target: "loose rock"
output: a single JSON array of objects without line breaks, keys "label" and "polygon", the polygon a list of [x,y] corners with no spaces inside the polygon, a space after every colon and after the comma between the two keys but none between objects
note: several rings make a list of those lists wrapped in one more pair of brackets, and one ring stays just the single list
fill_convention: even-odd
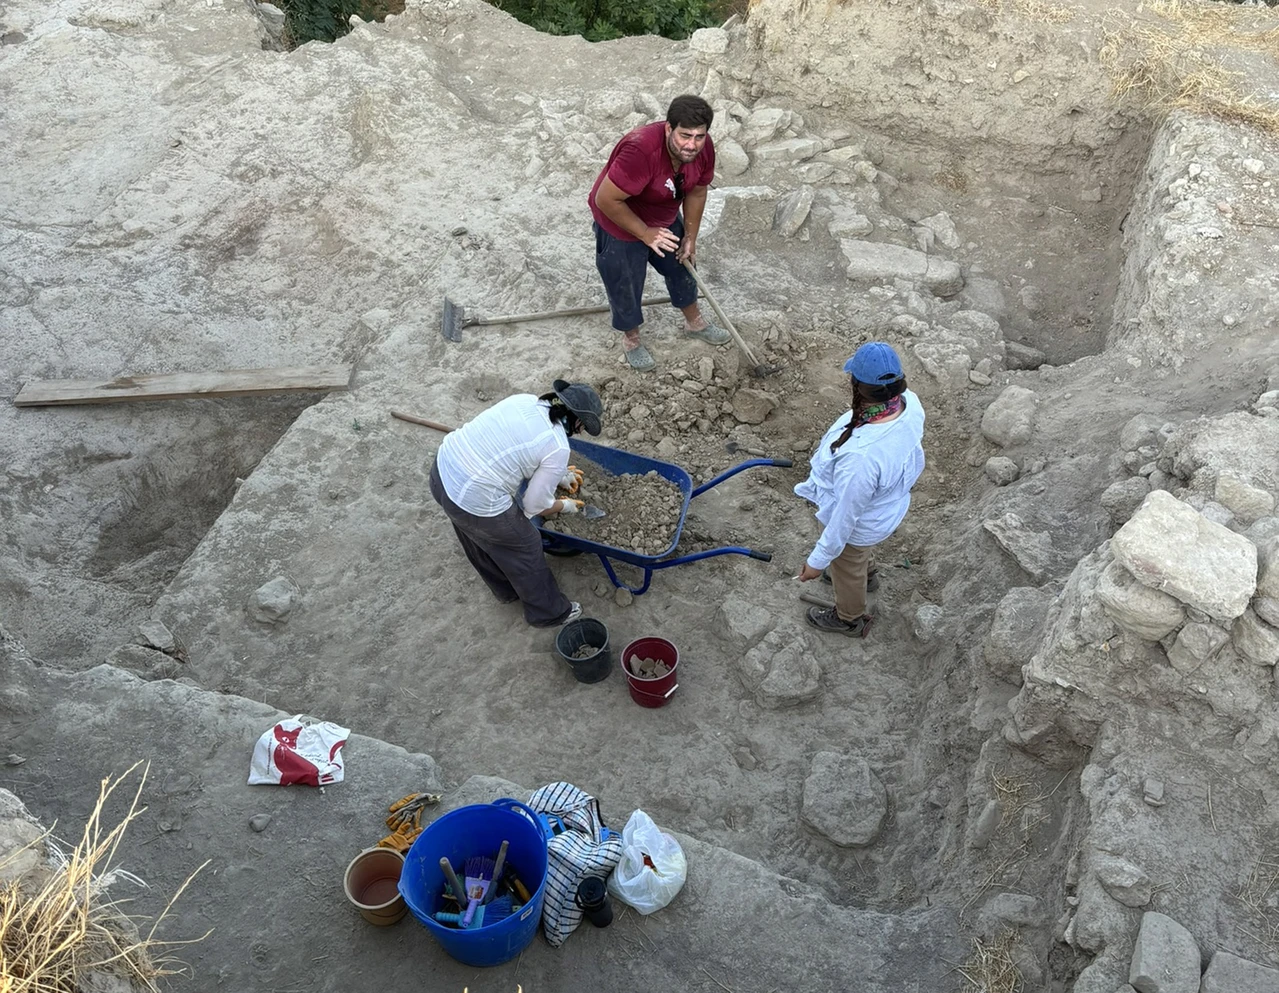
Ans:
[{"label": "loose rock", "polygon": [[1008,386],[983,414],[981,424],[982,434],[993,443],[1005,448],[1026,443],[1032,436],[1038,399],[1034,391],[1018,386]]},{"label": "loose rock", "polygon": [[1017,480],[1020,474],[1020,470],[1016,462],[1004,456],[995,456],[986,461],[984,471],[987,478],[997,486],[1005,486]]},{"label": "loose rock", "polygon": [[300,596],[300,590],[292,581],[285,577],[277,577],[259,587],[250,597],[246,609],[253,619],[263,623],[274,624],[285,623]]},{"label": "loose rock", "polygon": [[264,813],[260,813],[251,817],[249,821],[249,825],[254,832],[260,832],[264,831],[271,821],[273,816]]},{"label": "loose rock", "polygon": [[1119,525],[1127,521],[1141,504],[1151,489],[1148,479],[1141,476],[1135,476],[1111,484],[1101,495],[1100,502],[1114,524]]},{"label": "loose rock", "polygon": [[1140,868],[1124,859],[1112,856],[1104,856],[1097,860],[1094,870],[1103,887],[1111,897],[1128,907],[1138,908],[1147,905],[1153,896],[1153,884],[1149,876]]},{"label": "loose rock", "polygon": [[1272,666],[1279,664],[1279,629],[1262,621],[1252,609],[1245,611],[1236,621],[1232,629],[1231,636],[1235,647],[1243,657],[1254,664]]},{"label": "loose rock", "polygon": [[751,387],[741,387],[734,394],[731,402],[733,417],[740,422],[750,424],[762,424],[768,415],[779,406],[779,398],[774,394]]},{"label": "loose rock", "polygon": [[863,758],[826,751],[817,753],[804,784],[801,818],[809,825],[840,847],[859,847],[872,844],[880,835],[887,816],[887,790]]}]

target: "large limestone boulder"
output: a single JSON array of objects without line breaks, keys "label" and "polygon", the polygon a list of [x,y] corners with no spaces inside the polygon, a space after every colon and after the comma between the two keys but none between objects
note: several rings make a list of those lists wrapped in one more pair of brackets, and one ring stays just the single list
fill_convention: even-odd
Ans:
[{"label": "large limestone boulder", "polygon": [[1279,989],[1279,970],[1260,965],[1224,951],[1216,951],[1203,977],[1201,993],[1276,993]]},{"label": "large limestone boulder", "polygon": [[789,707],[812,700],[820,694],[820,667],[816,660],[816,653],[808,635],[794,623],[782,622],[739,660],[739,670],[743,683],[754,695],[760,706],[770,709]]},{"label": "large limestone boulder", "polygon": [[1031,660],[1040,642],[1048,612],[1054,598],[1050,593],[1031,587],[1018,587],[1010,590],[997,606],[984,647],[985,658],[989,669],[996,676],[1018,685],[1022,682],[1021,668]]},{"label": "large limestone boulder", "polygon": [[951,296],[963,288],[963,278],[960,268],[956,263],[931,257],[925,253],[891,244],[844,238],[839,245],[848,263],[847,276],[851,281],[890,282],[897,279],[909,280],[925,287],[939,297]]},{"label": "large limestone boulder", "polygon": [[887,816],[887,792],[864,758],[820,751],[815,757],[804,785],[801,815],[803,821],[842,848],[870,845],[879,837]]},{"label": "large limestone boulder", "polygon": [[1252,609],[1248,609],[1236,620],[1231,633],[1234,646],[1244,658],[1258,665],[1274,666],[1279,663],[1279,630],[1261,620]]},{"label": "large limestone boulder", "polygon": [[1253,484],[1273,492],[1279,487],[1279,419],[1257,416],[1240,410],[1208,421],[1195,421],[1181,426],[1174,434],[1160,457],[1171,459],[1171,469],[1182,479],[1193,480],[1202,472],[1208,476],[1206,482],[1210,485],[1224,473],[1243,479],[1251,480]]},{"label": "large limestone boulder", "polygon": [[1110,544],[1115,559],[1143,585],[1161,591],[1217,619],[1232,620],[1243,613],[1257,588],[1257,548],[1245,538],[1211,521],[1164,490],[1152,491],[1132,518],[1117,531]]},{"label": "large limestone boulder", "polygon": [[1188,623],[1179,631],[1173,644],[1168,650],[1168,658],[1171,665],[1179,671],[1188,672],[1197,669],[1206,662],[1211,660],[1229,640],[1229,633],[1216,625],[1204,623]]},{"label": "large limestone boulder", "polygon": [[1181,625],[1185,618],[1185,607],[1172,596],[1141,584],[1119,562],[1112,562],[1101,575],[1097,588],[1097,595],[1110,618],[1122,628],[1146,640],[1159,641]]},{"label": "large limestone boulder", "polygon": [[1068,567],[1062,556],[1053,546],[1051,537],[1048,532],[1032,531],[1015,513],[1009,512],[1000,517],[984,521],[982,528],[992,535],[1001,548],[1039,585],[1064,572]]},{"label": "large limestone boulder", "polygon": [[1197,944],[1188,930],[1172,918],[1153,911],[1144,913],[1133,953],[1129,977],[1130,984],[1140,993],[1199,993],[1200,979],[1200,952]]},{"label": "large limestone boulder", "polygon": [[722,601],[715,615],[716,629],[721,638],[735,650],[744,652],[755,646],[775,625],[776,620],[770,612],[756,602],[736,595],[730,595]]},{"label": "large limestone boulder", "polygon": [[1232,512],[1237,519],[1246,522],[1251,522],[1271,515],[1275,508],[1275,497],[1266,489],[1259,487],[1231,472],[1223,472],[1218,475],[1214,492],[1215,500]]},{"label": "large limestone boulder", "polygon": [[1257,596],[1273,599],[1279,599],[1279,536],[1264,537],[1257,546],[1258,558],[1258,573]]}]

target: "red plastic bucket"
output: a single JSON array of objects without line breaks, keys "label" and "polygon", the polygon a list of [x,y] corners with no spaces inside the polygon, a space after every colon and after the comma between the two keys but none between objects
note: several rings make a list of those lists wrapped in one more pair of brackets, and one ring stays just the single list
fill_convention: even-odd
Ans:
[{"label": "red plastic bucket", "polygon": [[[677,648],[669,641],[656,637],[639,638],[627,645],[621,656],[621,664],[632,699],[641,706],[649,708],[660,708],[668,702],[678,688],[677,668],[679,657]],[[648,678],[636,675],[630,671],[629,662],[632,656],[657,659],[666,663],[670,671],[663,676]]]}]

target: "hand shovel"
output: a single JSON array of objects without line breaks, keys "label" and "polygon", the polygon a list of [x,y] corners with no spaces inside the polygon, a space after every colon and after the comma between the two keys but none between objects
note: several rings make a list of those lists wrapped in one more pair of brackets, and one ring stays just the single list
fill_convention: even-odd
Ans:
[{"label": "hand shovel", "polygon": [[605,517],[606,513],[603,509],[595,505],[589,504],[585,504],[581,511],[582,516],[588,520],[597,520]]}]

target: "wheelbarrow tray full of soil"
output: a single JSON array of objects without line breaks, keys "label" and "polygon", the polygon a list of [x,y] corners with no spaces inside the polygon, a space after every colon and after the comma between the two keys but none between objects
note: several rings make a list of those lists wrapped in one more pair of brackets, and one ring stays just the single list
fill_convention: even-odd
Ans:
[{"label": "wheelbarrow tray full of soil", "polygon": [[[726,546],[680,556],[675,554],[690,503],[697,496],[743,471],[760,466],[791,467],[791,459],[754,458],[743,462],[695,488],[688,472],[676,465],[622,450],[571,438],[570,445],[572,451],[593,462],[602,471],[612,475],[644,475],[652,471],[678,488],[681,500],[678,518],[669,546],[661,553],[649,555],[591,540],[580,535],[563,533],[546,528],[544,518],[534,517],[533,522],[540,532],[545,550],[552,554],[566,555],[586,553],[597,555],[614,587],[627,589],[636,596],[647,591],[654,571],[727,554],[737,554],[764,561],[771,561],[771,554],[739,546]],[[620,581],[613,567],[613,561],[626,563],[643,570],[643,582],[637,589]]]}]

